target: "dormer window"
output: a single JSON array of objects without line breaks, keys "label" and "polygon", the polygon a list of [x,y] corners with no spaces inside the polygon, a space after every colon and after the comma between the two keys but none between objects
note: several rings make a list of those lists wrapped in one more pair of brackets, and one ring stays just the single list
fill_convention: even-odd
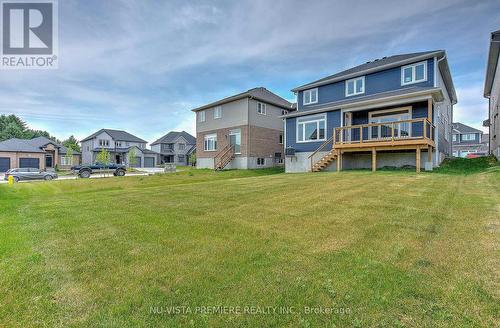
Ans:
[{"label": "dormer window", "polygon": [[427,62],[422,62],[414,64],[409,65],[401,67],[401,85],[405,85],[423,82],[427,80]]},{"label": "dormer window", "polygon": [[356,95],[363,94],[365,91],[365,77],[363,76],[364,77],[360,77],[348,80],[345,83],[345,95],[346,97]]},{"label": "dormer window", "polygon": [[318,102],[318,90],[316,87],[315,89],[305,90],[303,93],[303,104],[306,105],[313,104]]}]

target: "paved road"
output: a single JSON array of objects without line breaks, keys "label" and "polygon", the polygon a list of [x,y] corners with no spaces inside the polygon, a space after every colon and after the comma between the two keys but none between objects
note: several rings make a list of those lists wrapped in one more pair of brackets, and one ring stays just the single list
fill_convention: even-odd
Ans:
[{"label": "paved road", "polygon": [[[104,175],[105,174],[94,174],[89,178],[93,179],[106,178],[114,177],[112,173]],[[78,177],[74,175],[66,175],[64,176],[59,176],[59,178],[55,181],[60,180],[71,180],[78,179]],[[146,176],[150,174],[146,173],[128,173],[124,176],[126,177],[135,176]],[[4,180],[4,174],[0,174],[0,184],[3,183],[7,183],[9,182]],[[30,180],[26,181],[21,181],[22,183],[35,182],[43,182],[43,180]]]}]

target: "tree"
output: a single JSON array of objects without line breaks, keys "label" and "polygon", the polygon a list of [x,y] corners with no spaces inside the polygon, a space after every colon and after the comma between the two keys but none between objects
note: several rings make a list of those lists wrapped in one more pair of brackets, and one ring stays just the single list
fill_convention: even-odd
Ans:
[{"label": "tree", "polygon": [[137,163],[137,156],[136,152],[135,147],[133,147],[129,150],[128,155],[128,166],[131,167],[135,166]]},{"label": "tree", "polygon": [[70,148],[75,151],[79,152],[81,151],[79,143],[77,139],[72,135],[70,137],[62,142],[63,146],[64,146],[69,149]]},{"label": "tree", "polygon": [[100,152],[98,154],[96,158],[96,161],[100,163],[108,164],[110,161],[110,154],[108,150],[104,148],[102,148]]},{"label": "tree", "polygon": [[52,136],[46,131],[29,129],[26,123],[21,119],[15,115],[0,115],[0,142],[11,138],[30,139],[37,137],[43,136],[48,138],[57,143],[60,143],[58,139]]}]

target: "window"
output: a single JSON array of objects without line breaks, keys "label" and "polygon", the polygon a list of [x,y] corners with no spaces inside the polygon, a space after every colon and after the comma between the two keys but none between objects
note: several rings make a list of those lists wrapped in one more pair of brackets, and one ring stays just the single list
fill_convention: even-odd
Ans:
[{"label": "window", "polygon": [[284,134],[280,133],[279,138],[279,144],[283,144],[283,135]]},{"label": "window", "polygon": [[205,113],[206,115],[205,111],[202,111],[198,112],[198,122],[205,122],[206,118]]},{"label": "window", "polygon": [[457,134],[453,134],[452,138],[453,142],[456,142],[457,140]]},{"label": "window", "polygon": [[220,106],[218,106],[214,108],[214,119],[220,119],[222,116],[222,107]]},{"label": "window", "polygon": [[345,95],[346,97],[355,95],[362,94],[365,92],[365,76],[357,78],[348,80],[345,83]]},{"label": "window", "polygon": [[[412,115],[411,111],[411,107],[402,107],[386,110],[382,110],[369,112],[369,123],[386,123],[402,121],[405,122],[394,123],[394,138],[406,138],[412,136],[412,124],[406,121],[407,120],[411,119]],[[371,140],[377,140],[391,138],[392,136],[391,124],[385,125],[368,126],[368,138]]]},{"label": "window", "polygon": [[317,103],[318,101],[318,90],[316,87],[315,89],[305,90],[303,93],[303,105],[307,105]]},{"label": "window", "polygon": [[283,162],[282,153],[278,152],[276,153],[275,153],[274,157],[276,165],[277,164],[283,164]]},{"label": "window", "polygon": [[178,145],[178,149],[181,150],[185,150],[185,144],[183,143],[179,143]]},{"label": "window", "polygon": [[462,140],[465,141],[471,141],[475,140],[475,134],[463,134],[462,136]]},{"label": "window", "polygon": [[61,159],[61,165],[72,165],[73,163],[73,157],[71,156],[62,156]]},{"label": "window", "polygon": [[257,165],[260,166],[264,166],[265,164],[265,158],[257,158]]},{"label": "window", "polygon": [[257,103],[257,113],[264,115],[266,115],[266,104],[262,103],[258,102],[260,103]]},{"label": "window", "polygon": [[213,135],[206,135],[204,138],[204,150],[207,151],[215,151],[217,148],[217,137],[214,133]]},{"label": "window", "polygon": [[108,147],[109,145],[109,140],[103,139],[99,139],[99,146],[104,147]]},{"label": "window", "polygon": [[446,141],[449,141],[449,131],[450,133],[449,129],[450,125],[449,127],[448,117],[446,116],[444,120],[444,126],[445,130],[444,135]]},{"label": "window", "polygon": [[286,110],[282,109],[281,111],[281,115],[285,115],[288,114],[288,110]]},{"label": "window", "polygon": [[122,145],[122,143],[120,141],[116,141],[115,143],[115,147],[121,147]]},{"label": "window", "polygon": [[297,119],[297,142],[309,142],[322,141],[326,140],[326,115],[319,115],[315,116],[311,116]]},{"label": "window", "polygon": [[416,83],[423,82],[427,80],[427,62],[422,62],[414,64],[401,67],[401,85],[406,85]]},{"label": "window", "polygon": [[178,161],[180,162],[184,162],[185,160],[185,155],[178,155]]}]

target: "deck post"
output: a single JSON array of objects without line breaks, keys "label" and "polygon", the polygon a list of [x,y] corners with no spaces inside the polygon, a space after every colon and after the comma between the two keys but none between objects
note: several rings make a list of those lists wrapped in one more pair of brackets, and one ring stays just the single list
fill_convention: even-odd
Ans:
[{"label": "deck post", "polygon": [[376,147],[372,148],[372,172],[375,172],[377,167],[376,152],[376,148],[374,148]]},{"label": "deck post", "polygon": [[421,169],[421,150],[419,146],[417,146],[416,149],[416,172],[419,173],[420,173]]}]

